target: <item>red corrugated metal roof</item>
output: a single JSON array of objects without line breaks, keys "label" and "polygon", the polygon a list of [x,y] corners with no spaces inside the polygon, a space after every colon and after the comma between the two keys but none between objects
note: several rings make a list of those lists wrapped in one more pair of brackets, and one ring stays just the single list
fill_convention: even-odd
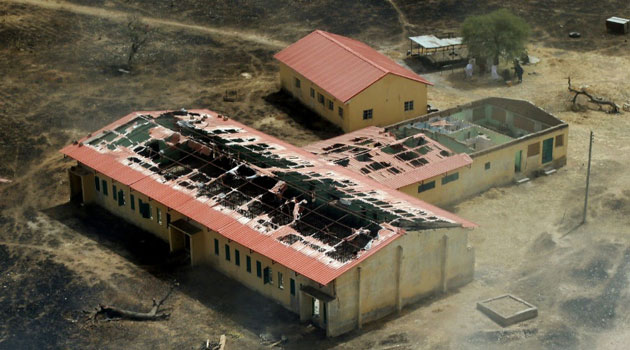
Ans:
[{"label": "red corrugated metal roof", "polygon": [[336,98],[344,103],[380,79],[387,74],[393,74],[425,84],[432,85],[428,80],[401,66],[389,58],[363,43],[353,39],[319,30],[316,30],[273,56]]},{"label": "red corrugated metal roof", "polygon": [[[118,145],[113,149],[106,144],[89,145],[85,138],[81,142],[65,147],[61,152],[121,183],[128,184],[133,190],[143,194],[175,210],[206,227],[307,277],[323,285],[327,284],[389,243],[404,234],[403,230],[385,225],[378,238],[374,238],[371,249],[360,251],[358,257],[345,262],[340,262],[313,248],[301,243],[290,245],[280,242],[277,238],[297,231],[288,225],[266,230],[256,220],[246,219],[235,211],[218,204],[215,197],[209,198],[199,194],[196,189],[192,190],[184,187],[174,180],[167,180],[161,175],[127,160],[131,154],[129,148]],[[294,161],[305,166],[290,169],[290,171],[306,175],[313,174],[340,181],[349,180],[353,182],[355,193],[370,193],[372,198],[386,201],[391,206],[425,218],[431,216],[466,227],[474,227],[475,225],[452,214],[358,175],[347,169],[329,164],[311,153],[231,120],[219,117],[216,113],[205,110],[195,110],[200,116],[190,116],[186,120],[196,119],[203,128],[214,131],[218,128],[232,129],[232,133],[221,134],[223,139],[238,139],[242,142],[263,142],[270,147],[266,151],[285,158],[290,157]],[[100,130],[112,130],[136,117],[139,113],[132,114]],[[149,120],[160,114],[147,112]],[[265,169],[257,169],[261,174],[272,173]],[[156,123],[152,128],[164,128]],[[155,130],[165,136],[164,130]],[[305,241],[313,238],[305,237]],[[281,168],[271,168],[277,171]]]},{"label": "red corrugated metal roof", "polygon": [[[347,160],[346,168],[370,178],[386,186],[396,189],[425,180],[438,175],[452,172],[462,167],[470,165],[473,160],[468,154],[455,154],[446,147],[424,135],[418,134],[401,139],[397,139],[394,135],[382,128],[372,126],[333,138],[314,143],[303,148],[309,151],[337,164]],[[422,143],[415,146],[405,146],[406,142],[422,137]],[[384,149],[390,148],[394,145],[398,146],[401,150],[393,154],[386,153]],[[407,160],[400,157],[407,152],[417,158]],[[379,169],[371,168],[377,162],[384,166]],[[412,163],[419,159],[423,159],[423,164]]]}]

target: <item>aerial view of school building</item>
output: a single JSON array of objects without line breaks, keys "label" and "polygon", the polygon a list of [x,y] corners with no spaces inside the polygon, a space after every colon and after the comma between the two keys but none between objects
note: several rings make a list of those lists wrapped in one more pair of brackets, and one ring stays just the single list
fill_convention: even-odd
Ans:
[{"label": "aerial view of school building", "polygon": [[476,224],[437,207],[450,205],[495,186],[524,182],[565,165],[568,145],[568,124],[528,102],[501,98],[488,98],[427,115],[427,81],[359,41],[317,30],[276,54],[282,88],[326,119],[341,127],[347,134],[299,148],[210,110],[134,112],[62,149],[62,153],[78,162],[68,170],[72,201],[97,205],[166,241],[172,252],[186,251],[192,265],[206,264],[274,301],[326,331],[328,337],[343,334],[430,295],[464,285],[474,279],[474,249],[468,245],[468,233]]}]

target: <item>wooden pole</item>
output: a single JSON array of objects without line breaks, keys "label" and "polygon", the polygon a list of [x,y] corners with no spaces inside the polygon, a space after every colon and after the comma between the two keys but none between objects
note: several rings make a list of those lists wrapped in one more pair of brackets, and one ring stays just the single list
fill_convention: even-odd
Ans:
[{"label": "wooden pole", "polygon": [[583,218],[582,223],[583,225],[586,221],[587,211],[588,197],[589,183],[590,178],[591,162],[592,151],[593,139],[593,133],[592,131],[590,132],[589,149],[588,162],[587,173],[586,182],[585,197],[583,213]]}]

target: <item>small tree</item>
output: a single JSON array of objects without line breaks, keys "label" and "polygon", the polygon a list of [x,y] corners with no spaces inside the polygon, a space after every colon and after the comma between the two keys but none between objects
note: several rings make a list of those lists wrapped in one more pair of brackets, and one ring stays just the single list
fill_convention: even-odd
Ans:
[{"label": "small tree", "polygon": [[530,29],[527,23],[521,18],[516,16],[506,9],[500,9],[485,15],[467,17],[462,25],[462,29],[463,42],[468,48],[470,55],[474,57],[493,58],[496,63],[501,58],[509,60],[522,56],[526,51],[525,46],[530,33]]},{"label": "small tree", "polygon": [[143,23],[139,17],[135,16],[130,16],[127,21],[126,36],[130,39],[131,43],[130,51],[128,56],[127,63],[127,67],[130,69],[132,66],[135,57],[139,50],[146,44],[150,37],[151,31],[148,25]]}]

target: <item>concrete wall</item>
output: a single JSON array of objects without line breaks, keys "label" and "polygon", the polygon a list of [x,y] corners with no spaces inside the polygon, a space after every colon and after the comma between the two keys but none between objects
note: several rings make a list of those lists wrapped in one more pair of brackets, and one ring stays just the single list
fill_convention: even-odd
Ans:
[{"label": "concrete wall", "polygon": [[[342,128],[345,133],[372,125],[384,126],[426,114],[427,96],[427,85],[419,82],[391,74],[387,75],[361,92],[346,103],[340,101],[283,63],[279,63],[280,71],[280,79],[282,88],[315,112],[332,123]],[[363,120],[363,110],[373,109],[373,119]],[[414,109],[410,111],[404,111],[404,101],[414,101]],[[318,94],[324,95],[324,103],[319,103]],[[338,116],[338,107],[343,108],[343,117]],[[329,109],[328,101],[333,101],[333,110]],[[300,87],[296,87],[295,82],[296,78],[300,80]],[[314,97],[309,91],[314,88]]]},{"label": "concrete wall", "polygon": [[468,244],[468,230],[460,228],[442,229],[411,232],[398,239],[340,277],[335,281],[336,299],[329,303],[329,318],[328,333],[333,336],[347,332],[400,309],[404,306],[436,293],[461,286],[471,281],[474,273],[474,251]]},{"label": "concrete wall", "polygon": [[[459,179],[442,186],[441,182],[446,173],[423,181],[425,183],[435,181],[435,188],[419,193],[418,188],[423,182],[416,183],[397,189],[400,191],[438,206],[444,206],[456,203],[494,187],[513,183],[518,175],[515,170],[515,156],[517,151],[522,151],[521,168],[520,175],[532,177],[536,171],[551,166],[558,168],[565,165],[568,147],[568,127],[558,129],[516,142],[516,143],[471,154],[474,162],[469,166],[452,171],[459,173]],[[542,141],[550,138],[554,138],[553,155],[553,162],[542,164]],[[528,155],[528,145],[539,144],[539,153],[532,156]],[[562,135],[563,146],[556,146],[556,139],[557,135]],[[490,163],[490,168],[486,170],[486,163]]]}]

